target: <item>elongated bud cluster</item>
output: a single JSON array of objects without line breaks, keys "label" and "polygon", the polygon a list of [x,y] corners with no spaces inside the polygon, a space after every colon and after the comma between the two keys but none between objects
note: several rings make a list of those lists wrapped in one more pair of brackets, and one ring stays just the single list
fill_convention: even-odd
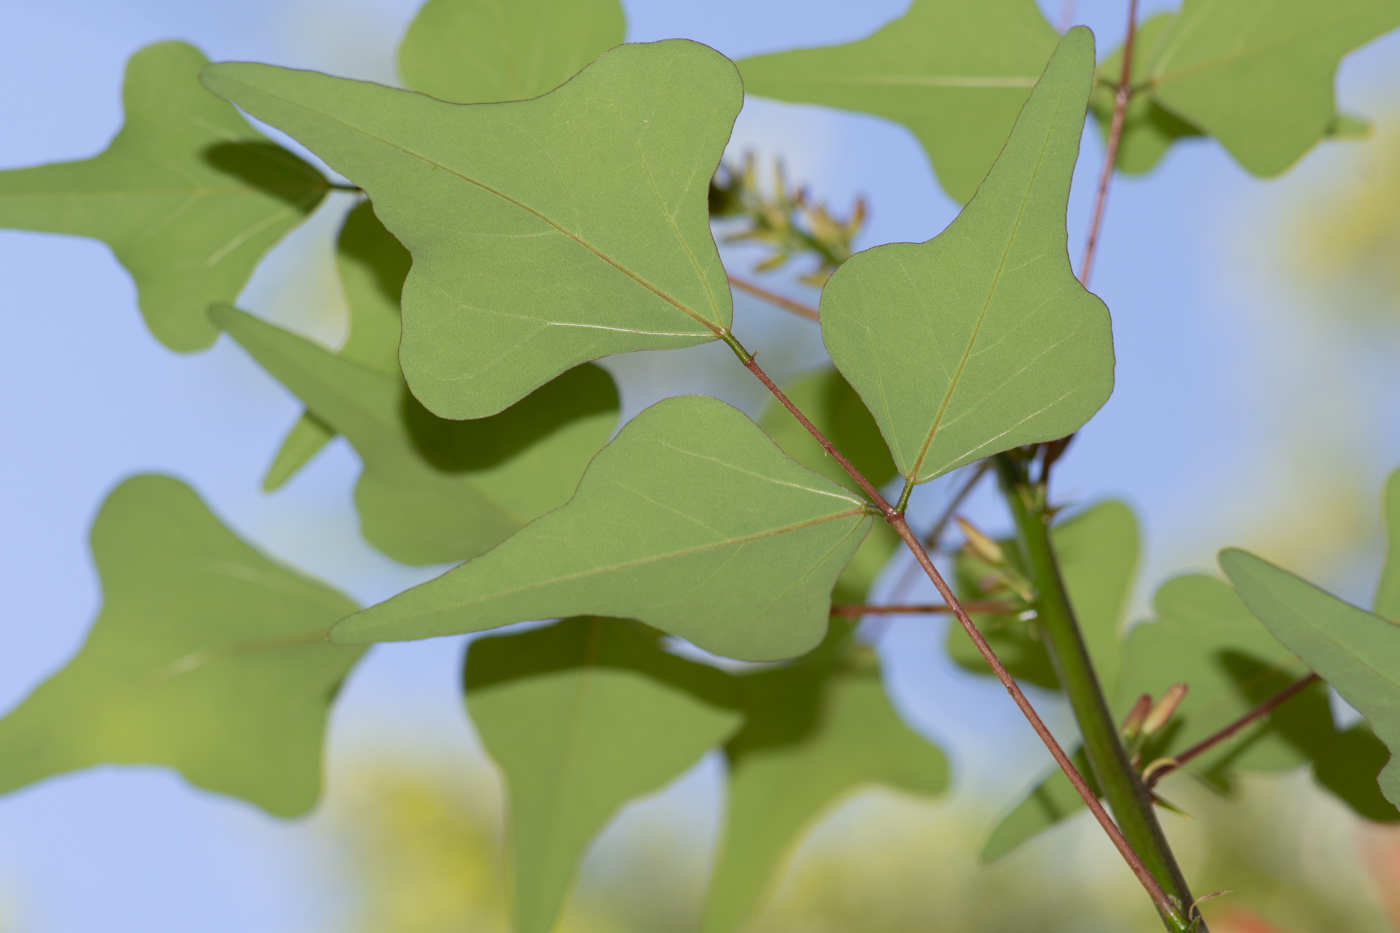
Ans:
[{"label": "elongated bud cluster", "polygon": [[965,549],[973,556],[993,566],[1001,566],[1005,564],[1005,555],[1000,546],[983,532],[961,516],[956,515],[954,519],[966,538]]}]

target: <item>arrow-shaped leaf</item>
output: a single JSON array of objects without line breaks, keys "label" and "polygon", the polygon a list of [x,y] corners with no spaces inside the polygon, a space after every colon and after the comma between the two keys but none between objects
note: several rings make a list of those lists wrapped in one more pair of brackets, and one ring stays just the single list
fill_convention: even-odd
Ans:
[{"label": "arrow-shaped leaf", "polygon": [[686,396],[667,399],[641,413],[593,460],[569,504],[537,520],[488,553],[340,623],[332,636],[342,643],[413,639],[483,630],[519,621],[588,613],[638,619],[716,653],[745,660],[773,660],[803,654],[819,643],[826,628],[832,587],[873,521],[861,498],[792,462],[744,414],[710,397]]},{"label": "arrow-shaped leaf", "polygon": [[196,77],[207,61],[196,48],[180,42],[165,42],[146,47],[129,59],[123,91],[126,122],[105,152],[88,160],[0,172],[0,226],[97,238],[106,243],[135,280],[140,308],[151,332],[170,349],[185,352],[206,348],[218,337],[204,314],[209,303],[234,300],[264,254],[317,206],[329,187],[317,171],[255,131],[233,108],[201,88]]},{"label": "arrow-shaped leaf", "polygon": [[322,740],[327,712],[340,683],[364,651],[327,644],[328,626],[357,607],[345,596],[272,561],[232,535],[187,486],[167,477],[147,475],[127,480],[108,497],[92,528],[92,549],[104,592],[104,605],[80,653],[0,722],[0,792],[7,792],[49,776],[105,762],[171,765],[194,785],[245,799],[277,816],[296,816],[312,808],[320,792]]},{"label": "arrow-shaped leaf", "polygon": [[296,335],[224,305],[211,310],[212,318],[332,429],[345,435],[363,459],[364,469],[355,491],[364,538],[394,559],[410,564],[442,563],[472,558],[508,538],[525,524],[568,501],[593,455],[605,444],[617,420],[616,388],[606,372],[590,364],[566,373],[497,416],[470,421],[447,421],[430,414],[407,392],[401,379],[368,369]]},{"label": "arrow-shaped leaf", "polygon": [[901,474],[913,482],[926,482],[961,465],[1013,447],[1062,437],[1081,427],[1108,398],[1113,385],[1113,355],[1108,310],[1072,276],[1066,248],[1065,211],[1093,72],[1093,37],[1078,26],[1066,35],[1024,108],[1002,153],[974,199],[942,234],[922,244],[888,244],[858,254],[840,268],[827,283],[821,299],[822,332],[830,356],[875,416]]},{"label": "arrow-shaped leaf", "polygon": [[418,11],[398,50],[398,70],[405,86],[444,101],[466,104],[530,99],[555,89],[604,52],[624,41],[626,20],[616,0],[444,0],[430,0]]},{"label": "arrow-shaped leaf", "polygon": [[1001,150],[1024,102],[1055,48],[1056,34],[1031,0],[980,0],[974,4],[953,0],[915,0],[905,14],[864,39],[844,45],[791,51],[748,58],[738,63],[748,93],[798,103],[811,103],[874,114],[906,125],[922,144],[945,191],[962,204],[971,198]]},{"label": "arrow-shaped leaf", "polygon": [[710,748],[723,741],[743,720],[734,706],[732,679],[721,671],[667,654],[635,623],[609,618],[570,618],[543,629],[473,641],[466,658],[466,707],[488,752],[503,771],[508,793],[508,846],[518,933],[548,933],[555,922],[588,844],[628,800],[656,791],[691,767]]},{"label": "arrow-shaped leaf", "polygon": [[202,75],[207,87],[298,139],[369,193],[380,221],[412,252],[414,263],[404,288],[401,364],[412,391],[429,409],[444,417],[473,418],[495,414],[581,361],[632,350],[690,346],[728,335],[732,305],[725,274],[708,227],[708,186],[741,103],[741,84],[732,64],[712,50],[685,40],[615,48],[556,91],[528,102],[452,105],[421,94],[258,64],[233,63],[210,66]]}]

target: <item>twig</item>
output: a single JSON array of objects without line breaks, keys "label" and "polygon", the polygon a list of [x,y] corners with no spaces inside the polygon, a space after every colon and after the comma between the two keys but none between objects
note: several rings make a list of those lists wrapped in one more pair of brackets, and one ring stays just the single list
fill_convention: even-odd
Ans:
[{"label": "twig", "polygon": [[1260,704],[1224,728],[1172,758],[1169,763],[1145,777],[1145,782],[1150,789],[1164,776],[1176,770],[1217,744],[1229,738],[1245,726],[1265,716],[1294,696],[1321,679],[1317,674],[1313,673],[1289,686],[1276,695]]},{"label": "twig", "polygon": [[821,321],[817,310],[799,302],[790,299],[750,282],[735,277],[731,275],[728,279],[731,285],[738,289],[812,321]]},{"label": "twig", "polygon": [[[952,613],[954,608],[945,604],[836,604],[831,607],[831,614],[844,617],[858,617],[866,615],[912,614],[931,614]],[[970,613],[1004,614],[1013,610],[1011,604],[997,601],[969,601],[962,604],[963,609]]]},{"label": "twig", "polygon": [[895,509],[875,488],[787,398],[731,334],[726,333],[724,338],[742,362],[798,420],[818,442],[864,490],[910,550],[972,641],[1101,826],[1161,913],[1184,928],[1179,907],[1174,905],[1074,766],[1070,759],[980,632],[909,527],[902,512]]},{"label": "twig", "polygon": [[924,547],[929,550],[936,550],[944,531],[957,510],[990,467],[991,459],[984,459],[978,463],[970,477],[949,502],[940,516],[923,540]]},{"label": "twig", "polygon": [[1137,0],[1130,0],[1129,6],[1127,38],[1124,45],[1121,75],[1115,97],[1115,104],[1108,138],[1104,165],[1099,182],[1093,210],[1090,228],[1079,277],[1082,285],[1087,286],[1098,240],[1108,188],[1116,163],[1126,107],[1131,95],[1131,68],[1136,28]]}]

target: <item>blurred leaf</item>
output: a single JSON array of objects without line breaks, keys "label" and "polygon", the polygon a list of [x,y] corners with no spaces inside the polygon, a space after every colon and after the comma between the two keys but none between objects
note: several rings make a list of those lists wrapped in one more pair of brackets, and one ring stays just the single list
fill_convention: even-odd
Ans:
[{"label": "blurred leaf", "polygon": [[1365,118],[1338,112],[1329,123],[1326,132],[1327,136],[1341,139],[1356,140],[1368,138],[1372,135],[1374,128],[1372,122]]},{"label": "blurred leaf", "polygon": [[[882,486],[896,475],[895,467],[874,419],[840,373],[830,366],[800,377],[782,388],[792,402],[874,486]],[[771,400],[758,423],[790,457],[814,472],[859,494],[859,486],[783,405]],[[900,542],[897,534],[884,522],[876,522],[838,581],[832,599],[836,603],[857,604],[866,602],[868,591]]]},{"label": "blurred leaf", "polygon": [[[1100,682],[1109,690],[1117,681],[1123,654],[1123,624],[1138,562],[1139,532],[1131,509],[1120,501],[1106,501],[1054,526],[1052,536],[1062,577]],[[973,616],[973,620],[1012,676],[1048,689],[1058,689],[1059,683],[1045,647],[1033,630],[1034,620],[1020,620],[1015,614]],[[1013,600],[1015,595],[1004,589],[986,590],[979,584],[994,569],[963,552],[958,555],[955,566],[958,589],[966,600]],[[960,626],[948,625],[947,650],[954,662],[975,673],[991,676],[992,671]],[[1003,551],[1024,575],[1014,541],[1001,541]]]},{"label": "blurred leaf", "polygon": [[[402,288],[411,263],[409,254],[375,217],[371,203],[365,200],[347,214],[337,242],[337,266],[349,313],[347,339],[337,355],[389,376],[399,378],[398,351],[400,331],[399,307]],[[289,432],[263,481],[263,490],[270,492],[281,486],[335,436],[336,431],[307,411]]]},{"label": "blurred leaf", "polygon": [[[1203,135],[1200,130],[1158,105],[1146,92],[1133,93],[1125,109],[1116,162],[1117,169],[1126,174],[1142,174],[1153,168],[1172,143],[1182,137]],[[1122,45],[1101,62],[1096,72],[1096,83],[1090,98],[1090,107],[1105,143],[1109,137],[1118,83],[1122,75]],[[1157,58],[1174,18],[1174,14],[1164,13],[1148,19],[1139,26],[1134,41],[1130,86],[1138,87],[1146,81],[1150,64]]]},{"label": "blurred leaf", "polygon": [[1344,602],[1293,575],[1243,551],[1229,548],[1220,553],[1220,566],[1235,585],[1246,605],[1276,638],[1305,661],[1352,706],[1366,717],[1377,735],[1391,751],[1390,761],[1377,777],[1381,791],[1391,803],[1400,806],[1400,704],[1400,626]]},{"label": "blurred leaf", "polygon": [[467,709],[488,752],[503,771],[509,794],[508,849],[513,867],[517,933],[547,933],[553,927],[588,844],[627,801],[659,789],[690,768],[707,750],[726,739],[743,720],[735,708],[730,675],[666,653],[633,622],[616,619],[577,617],[525,633],[473,640],[467,655],[465,680]]},{"label": "blurred leaf", "polygon": [[521,100],[537,97],[558,87],[607,50],[625,41],[626,17],[616,0],[433,0],[424,4],[410,25],[398,50],[398,67],[404,86],[445,101],[463,104]]},{"label": "blurred leaf", "polygon": [[234,300],[265,253],[317,207],[329,186],[318,172],[253,129],[230,105],[212,96],[197,83],[197,73],[208,61],[195,47],[177,41],[148,45],[129,59],[122,93],[126,122],[106,151],[92,159],[0,172],[0,226],[97,238],[106,243],[135,280],[141,311],[153,335],[171,350],[186,352],[207,348],[218,336],[204,314],[208,303]]},{"label": "blurred leaf", "polygon": [[750,674],[737,679],[747,723],[726,747],[730,768],[727,817],[701,922],[702,933],[729,933],[743,928],[771,894],[780,880],[784,863],[818,819],[859,789],[881,785],[926,797],[941,793],[947,786],[947,763],[940,749],[905,726],[884,693],[877,662],[869,649],[858,649],[854,658],[834,665],[808,663]]},{"label": "blurred leaf", "polygon": [[591,364],[571,370],[498,415],[473,421],[446,421],[427,412],[406,390],[400,379],[376,372],[230,306],[212,309],[212,317],[269,372],[358,450],[364,465],[355,496],[365,539],[396,560],[415,565],[466,560],[500,543],[530,521],[568,502],[592,456],[605,445],[617,419],[617,393],[608,373]]},{"label": "blurred leaf", "polygon": [[922,144],[945,191],[962,204],[973,196],[1006,141],[1021,108],[1055,48],[1057,37],[1032,0],[984,0],[975,4],[949,0],[915,0],[905,14],[864,39],[843,45],[791,51],[742,59],[739,64],[747,93],[797,103],[809,103],[874,114],[906,125]]},{"label": "blurred leaf", "polygon": [[1376,615],[1394,622],[1400,622],[1400,470],[1396,470],[1389,476],[1383,489],[1381,505],[1382,523],[1387,540],[1387,552],[1373,603],[1373,610]]},{"label": "blurred leaf", "polygon": [[404,289],[401,365],[415,396],[441,417],[472,418],[495,414],[577,363],[624,351],[692,346],[727,335],[732,311],[727,279],[709,230],[706,183],[716,167],[743,97],[733,65],[709,48],[682,39],[616,48],[558,90],[531,101],[463,106],[373,84],[254,64],[212,65],[202,73],[206,85],[258,117],[290,133],[367,191],[379,217],[415,258]]},{"label": "blurred leaf", "polygon": [[834,362],[869,407],[890,446],[901,475],[923,483],[967,463],[1013,447],[1062,437],[1078,429],[1098,410],[1113,389],[1113,355],[1108,310],[1073,277],[1066,250],[1065,211],[1093,72],[1093,39],[1088,30],[1078,26],[1067,34],[1027,103],[1004,150],[976,197],[941,235],[922,244],[888,244],[857,254],[834,274],[821,295],[823,338]]},{"label": "blurred leaf", "polygon": [[742,413],[710,397],[684,396],[665,399],[638,415],[594,458],[570,504],[532,523],[489,553],[344,621],[332,635],[339,642],[405,640],[482,630],[516,622],[586,612],[638,619],[720,655],[746,660],[772,660],[800,655],[819,643],[826,629],[831,589],[873,521],[862,499],[793,462]]},{"label": "blurred leaf", "polygon": [[264,557],[225,528],[188,486],[168,477],[148,475],[128,479],[107,498],[94,524],[90,542],[104,592],[104,605],[81,651],[0,722],[0,792],[8,792],[49,776],[102,763],[169,765],[198,787],[243,798],[276,816],[292,817],[310,810],[320,793],[322,741],[327,711],[342,681],[364,651],[327,644],[327,627],[356,608],[345,596]]},{"label": "blurred leaf", "polygon": [[1186,0],[1157,48],[1146,77],[1154,100],[1191,124],[1215,136],[1246,169],[1257,176],[1273,176],[1283,172],[1326,134],[1336,115],[1333,88],[1337,66],[1346,54],[1400,25],[1400,0],[1360,0],[1343,6],[1329,0],[1287,0],[1262,6],[1255,0]]},{"label": "blurred leaf", "polygon": [[[1062,769],[1056,767],[1041,778],[1026,795],[996,826],[979,855],[980,862],[987,863],[995,861],[1055,824],[1081,810],[1086,809],[1086,805]],[[1070,755],[1074,765],[1096,796],[1102,796],[1085,753],[1080,747]]]}]

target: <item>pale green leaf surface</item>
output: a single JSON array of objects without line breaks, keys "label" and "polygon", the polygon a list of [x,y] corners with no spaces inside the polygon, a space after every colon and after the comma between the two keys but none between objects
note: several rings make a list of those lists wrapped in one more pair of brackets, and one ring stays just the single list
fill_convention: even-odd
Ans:
[{"label": "pale green leaf surface", "polygon": [[1247,170],[1258,176],[1281,174],[1327,133],[1336,113],[1333,87],[1338,64],[1346,54],[1400,25],[1400,0],[1279,0],[1263,5],[1256,0],[1185,0],[1150,64],[1147,80],[1153,100],[1216,138]]},{"label": "pale green leaf surface", "polygon": [[864,39],[844,45],[790,51],[747,58],[738,62],[747,93],[797,103],[808,103],[873,114],[906,125],[921,142],[944,190],[962,204],[972,197],[1003,146],[1021,108],[1055,48],[1057,35],[1031,0],[980,0],[974,4],[955,0],[915,0],[905,14]]},{"label": "pale green leaf surface", "polygon": [[701,920],[701,933],[731,933],[743,928],[777,887],[785,862],[814,823],[857,790],[879,785],[921,796],[939,795],[947,786],[948,768],[941,750],[905,726],[884,693],[877,662],[867,651],[835,670],[814,665],[797,665],[739,677],[739,691],[748,719],[742,731],[726,747],[730,768],[727,815]]},{"label": "pale green leaf surface", "polygon": [[227,530],[187,486],[167,477],[148,475],[128,479],[107,498],[94,524],[90,541],[104,596],[103,607],[79,654],[0,721],[0,794],[44,778],[101,763],[169,765],[198,787],[243,798],[277,816],[297,816],[313,807],[321,787],[322,740],[328,709],[340,684],[363,651],[327,644],[328,626],[357,607],[345,596],[268,559]]},{"label": "pale green leaf surface", "polygon": [[532,99],[557,88],[605,51],[625,41],[626,19],[617,0],[428,0],[415,16],[397,52],[398,69],[404,86],[445,101],[465,104]]},{"label": "pale green leaf surface", "polygon": [[855,255],[829,279],[821,299],[822,333],[833,361],[868,406],[888,443],[900,473],[914,482],[925,482],[965,464],[1013,447],[1062,437],[1080,428],[1108,398],[1113,386],[1113,352],[1108,309],[1074,279],[1068,259],[1065,213],[1093,70],[1093,37],[1086,28],[1075,27],[1065,37],[1019,117],[1005,149],[973,200],[942,234],[922,244],[888,244]]},{"label": "pale green leaf surface", "polygon": [[526,633],[474,640],[467,654],[465,680],[467,709],[484,745],[504,774],[508,797],[507,850],[512,870],[517,933],[549,933],[561,908],[588,844],[627,800],[656,791],[691,767],[708,749],[724,741],[743,721],[734,704],[732,678],[719,670],[669,655],[632,622],[605,618],[573,618]]},{"label": "pale green leaf surface", "polygon": [[181,42],[162,42],[141,49],[129,60],[122,94],[126,121],[106,151],[91,159],[0,172],[0,226],[97,238],[107,244],[135,281],[140,309],[151,332],[168,348],[184,353],[211,346],[218,334],[204,315],[208,303],[234,300],[267,250],[309,215],[329,189],[318,172],[253,129],[231,106],[200,87],[196,76],[207,61],[197,49]]},{"label": "pale green leaf surface", "polygon": [[444,417],[475,418],[497,413],[557,375],[583,362],[619,352],[692,346],[728,333],[732,308],[726,276],[708,226],[708,186],[743,99],[734,65],[710,48],[684,40],[622,46],[604,55],[561,88],[535,100],[494,104],[452,105],[418,93],[258,64],[234,63],[209,66],[202,74],[207,87],[293,136],[370,194],[377,216],[414,257],[404,289],[400,362],[413,393],[432,411]]},{"label": "pale green leaf surface", "polygon": [[228,306],[211,309],[212,318],[323,421],[349,440],[365,464],[354,494],[365,539],[396,560],[415,565],[465,560],[490,549],[536,518],[568,502],[593,455],[605,444],[617,420],[617,389],[606,372],[590,364],[568,372],[500,414],[484,419],[459,422],[436,418],[415,401],[399,379],[369,369],[298,336]]},{"label": "pale green leaf surface", "polygon": [[539,519],[490,552],[340,623],[332,637],[344,643],[414,639],[488,629],[519,621],[587,613],[637,619],[717,654],[744,660],[774,660],[803,654],[819,643],[827,627],[831,590],[873,521],[861,498],[794,463],[744,414],[710,397],[684,396],[664,400],[635,417],[593,461],[568,505]]},{"label": "pale green leaf surface", "polygon": [[1375,733],[1391,751],[1391,759],[1378,776],[1379,789],[1392,804],[1400,807],[1400,684],[1400,625],[1352,606],[1293,575],[1243,551],[1228,548],[1219,555],[1220,564],[1251,611],[1283,645],[1300,657],[1352,706],[1366,717]]},{"label": "pale green leaf surface", "polygon": [[[400,331],[400,301],[403,283],[412,262],[409,254],[375,217],[371,203],[365,200],[347,214],[337,241],[336,263],[348,311],[348,335],[338,355],[395,378],[399,377],[398,350]],[[335,431],[308,411],[293,426],[263,480],[264,491],[272,492],[287,481],[336,435]]]},{"label": "pale green leaf surface", "polygon": [[1395,470],[1387,480],[1382,493],[1381,507],[1382,521],[1387,541],[1386,555],[1373,603],[1373,610],[1376,615],[1394,622],[1400,622],[1400,470]]},{"label": "pale green leaf surface", "polygon": [[[839,372],[829,366],[800,377],[781,387],[790,400],[874,486],[882,486],[896,475],[894,464],[873,417]],[[859,485],[824,449],[790,412],[774,399],[765,410],[759,424],[788,455],[811,470],[859,494]],[[836,585],[832,601],[847,604],[865,603],[870,588],[900,542],[897,534],[885,523],[877,521]]]}]

